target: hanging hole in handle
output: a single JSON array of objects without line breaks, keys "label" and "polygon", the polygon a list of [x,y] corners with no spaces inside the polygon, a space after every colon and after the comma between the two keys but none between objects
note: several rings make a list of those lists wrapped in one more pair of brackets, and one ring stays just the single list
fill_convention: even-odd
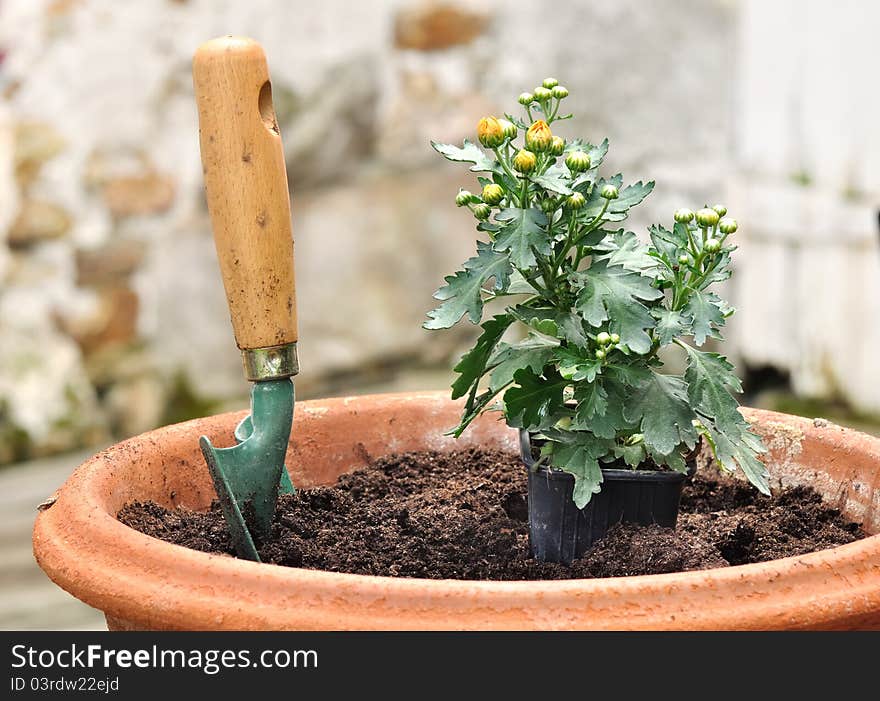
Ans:
[{"label": "hanging hole in handle", "polygon": [[268,79],[262,86],[259,93],[258,105],[261,118],[266,128],[276,134],[280,134],[277,122],[272,97],[271,83]]}]

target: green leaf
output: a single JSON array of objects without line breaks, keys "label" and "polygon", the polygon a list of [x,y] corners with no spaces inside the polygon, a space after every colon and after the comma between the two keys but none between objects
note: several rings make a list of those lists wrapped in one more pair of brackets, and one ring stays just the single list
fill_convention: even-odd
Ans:
[{"label": "green leaf", "polygon": [[[631,208],[641,203],[653,189],[655,184],[653,180],[646,183],[639,181],[620,190],[618,199],[612,200],[608,208],[607,213],[617,215],[624,214]],[[617,220],[610,217],[608,218],[612,220]]]},{"label": "green leaf", "polygon": [[663,308],[655,311],[657,322],[655,332],[661,346],[668,345],[676,338],[687,333],[691,327],[687,320],[680,312]]},{"label": "green leaf", "polygon": [[485,171],[502,174],[503,171],[500,165],[494,158],[489,156],[477,145],[465,139],[462,148],[453,145],[435,142],[431,142],[432,147],[439,153],[449,160],[457,162],[468,162],[474,164],[469,170],[476,172]]},{"label": "green leaf", "polygon": [[654,328],[655,320],[647,308],[638,300],[656,300],[663,296],[662,292],[653,287],[650,280],[618,266],[609,266],[603,261],[597,261],[589,269],[573,274],[576,284],[581,287],[577,300],[576,308],[591,326],[597,327],[609,320],[609,330],[620,335],[622,343],[637,353],[644,354],[650,350],[652,341],[645,329]]},{"label": "green leaf", "polygon": [[456,399],[465,395],[472,386],[478,382],[487,369],[487,364],[496,346],[505,332],[514,320],[514,316],[507,314],[493,316],[481,326],[484,330],[477,340],[473,348],[464,354],[453,370],[460,375],[452,385],[452,399]]},{"label": "green leaf", "polygon": [[500,252],[509,251],[510,259],[514,266],[521,269],[530,268],[536,264],[536,259],[532,249],[543,255],[551,254],[550,242],[543,228],[547,225],[546,215],[540,210],[536,208],[525,209],[515,208],[509,208],[499,212],[494,219],[504,223],[494,242],[494,250]]},{"label": "green leaf", "polygon": [[[585,205],[578,213],[578,220],[582,222],[589,222],[596,218],[602,210],[605,204],[605,199],[601,197],[601,190],[607,184],[613,185],[619,189],[619,198],[610,201],[603,216],[603,221],[616,222],[624,220],[627,216],[628,210],[640,203],[653,189],[654,185],[653,181],[646,183],[639,181],[622,189],[622,176],[618,174],[610,178],[600,178],[593,187]],[[577,187],[579,183],[577,179],[572,187]]]},{"label": "green leaf", "polygon": [[691,448],[695,445],[697,436],[692,421],[697,417],[687,402],[687,385],[680,378],[669,375],[662,375],[652,371],[650,379],[641,385],[636,392],[631,395],[623,413],[628,420],[638,423],[645,442],[648,448],[663,455],[670,454],[683,444]]},{"label": "green leaf", "polygon": [[602,162],[609,148],[609,142],[607,138],[598,145],[594,145],[582,139],[574,139],[566,143],[563,156],[567,156],[570,153],[576,151],[582,151],[588,154],[591,160],[591,169],[597,168]]},{"label": "green leaf", "polygon": [[637,359],[633,362],[628,364],[617,361],[609,363],[605,369],[605,374],[613,378],[624,386],[631,388],[635,388],[640,386],[651,379],[652,370]]},{"label": "green leaf", "polygon": [[574,399],[578,402],[577,406],[576,413],[580,421],[588,421],[594,417],[599,416],[605,416],[608,405],[608,394],[603,385],[600,378],[596,378],[595,380],[579,384],[576,389],[574,395]]},{"label": "green leaf", "polygon": [[[577,407],[573,421],[572,426],[576,428],[589,431],[599,438],[608,439],[614,439],[619,431],[636,427],[623,416],[623,409],[630,394],[625,387],[614,379],[603,375],[601,379],[597,378],[597,382],[601,382],[602,388],[606,395],[604,414],[596,413],[591,416],[587,416],[590,407],[581,402]],[[590,385],[580,385],[575,390],[574,399],[580,401],[586,397],[584,388]]]},{"label": "green leaf", "polygon": [[542,307],[534,308],[524,305],[518,305],[507,310],[517,319],[528,327],[532,331],[556,339],[558,335],[558,325],[556,321],[557,313],[555,309]]},{"label": "green leaf", "polygon": [[[611,184],[618,188],[622,185],[622,175],[618,174],[610,178],[601,178],[593,185],[584,207],[577,212],[577,218],[579,222],[585,224],[591,222],[596,219],[605,207],[606,200],[600,196],[601,190],[604,185]],[[616,221],[624,219],[625,215],[614,218],[609,217],[607,211],[602,220],[612,221]],[[574,183],[573,187],[579,187],[580,177]],[[581,189],[586,189],[586,185]],[[582,177],[587,174],[582,174]]]},{"label": "green leaf", "polygon": [[587,432],[570,432],[569,435],[574,436],[570,443],[554,442],[552,454],[552,466],[574,476],[575,480],[573,499],[577,508],[582,509],[588,504],[594,494],[600,491],[603,478],[598,458],[604,455],[608,449],[607,441],[598,441]]},{"label": "green leaf", "polygon": [[[535,308],[524,305],[518,305],[508,311],[514,315],[517,319],[531,328],[544,333],[551,330],[554,332],[548,334],[578,346],[585,346],[588,341],[584,329],[582,316],[572,311],[559,311],[554,308],[539,307]],[[552,322],[556,328],[552,330],[547,322]]]},{"label": "green leaf", "polygon": [[693,291],[684,309],[685,313],[689,315],[692,320],[694,342],[698,345],[703,345],[708,337],[721,338],[716,328],[724,325],[725,321],[721,306],[722,302],[718,296],[712,293]]},{"label": "green leaf", "polygon": [[555,346],[543,338],[533,335],[525,340],[513,345],[502,344],[495,356],[489,361],[489,365],[493,367],[490,377],[490,389],[499,391],[512,382],[517,371],[526,368],[530,369],[535,375],[541,375],[544,367],[552,356]]},{"label": "green leaf", "polygon": [[724,356],[717,353],[700,351],[682,343],[688,355],[688,364],[684,378],[688,386],[688,396],[692,406],[705,415],[720,420],[731,417],[733,413],[740,417],[737,411],[738,403],[731,393],[739,393],[743,390],[740,381],[733,372],[733,367]]},{"label": "green leaf", "polygon": [[763,462],[757,457],[757,453],[766,451],[759,438],[748,430],[747,424],[743,418],[744,425],[740,425],[736,431],[722,431],[712,420],[702,419],[704,428],[703,435],[707,437],[708,442],[717,462],[728,472],[732,472],[739,466],[750,482],[764,494],[770,495],[769,482],[769,473]]},{"label": "green leaf", "polygon": [[609,147],[608,139],[606,138],[598,145],[593,145],[588,143],[581,147],[581,150],[585,150],[591,158],[591,170],[597,169],[603,161],[606,154],[607,154]]},{"label": "green leaf", "polygon": [[484,284],[491,278],[495,279],[494,291],[502,292],[508,283],[510,272],[510,262],[507,255],[493,250],[490,244],[477,242],[478,255],[465,262],[463,270],[445,278],[446,284],[435,293],[434,297],[444,302],[439,307],[428,313],[429,320],[422,325],[427,329],[438,329],[451,327],[467,314],[470,321],[475,324],[481,320],[483,308],[482,293]]},{"label": "green leaf", "polygon": [[637,467],[646,460],[647,454],[645,447],[643,443],[633,444],[626,444],[619,446],[615,446],[613,455],[619,459],[623,459],[625,463],[631,467]]},{"label": "green leaf", "polygon": [[509,426],[531,430],[545,428],[548,420],[554,414],[564,407],[563,390],[569,382],[553,372],[549,378],[542,377],[527,368],[516,371],[514,380],[517,384],[506,391],[504,395],[505,413]]},{"label": "green leaf", "polygon": [[649,232],[653,245],[664,261],[671,266],[677,263],[679,256],[688,248],[688,241],[682,224],[676,224],[674,230],[670,231],[659,225],[654,225],[649,228]]},{"label": "green leaf", "polygon": [[574,346],[557,347],[554,354],[554,359],[562,376],[567,379],[576,382],[582,381],[593,382],[601,369],[601,361],[597,360],[587,349]]},{"label": "green leaf", "polygon": [[[496,391],[488,390],[477,396],[475,391],[470,395],[467,402],[460,422],[458,426],[446,432],[446,435],[452,435],[457,438],[461,435],[470,423],[486,409],[491,401],[499,393]],[[475,385],[472,390],[477,390]]]},{"label": "green leaf", "polygon": [[603,252],[596,256],[596,260],[605,260],[611,266],[618,266],[644,276],[650,275],[657,267],[658,263],[656,259],[649,254],[650,248],[640,241],[637,235],[633,232],[621,229],[604,238],[595,250]]},{"label": "green leaf", "polygon": [[532,182],[552,192],[562,195],[570,195],[574,192],[565,181],[567,179],[565,173],[553,173],[549,169],[547,173],[529,178]]},{"label": "green leaf", "polygon": [[751,430],[748,423],[738,410],[738,403],[731,393],[742,391],[741,383],[733,373],[733,366],[722,356],[716,353],[699,351],[683,344],[688,354],[688,367],[685,374],[690,402],[698,411],[705,436],[717,460],[725,470],[732,471],[738,465],[752,483],[762,492],[769,494],[768,473],[765,465],[758,459],[757,454],[767,451],[759,439]]},{"label": "green leaf", "polygon": [[534,294],[537,290],[534,286],[529,283],[518,270],[514,269],[511,273],[509,283],[505,292],[510,295],[525,294]]},{"label": "green leaf", "polygon": [[665,455],[652,451],[648,451],[650,456],[658,466],[666,466],[675,471],[681,473],[687,473],[688,469],[688,465],[681,453],[673,451],[670,455]]},{"label": "green leaf", "polygon": [[569,311],[563,311],[557,315],[556,320],[561,336],[568,342],[577,346],[584,346],[587,342],[587,338],[584,331],[583,320],[579,314]]}]

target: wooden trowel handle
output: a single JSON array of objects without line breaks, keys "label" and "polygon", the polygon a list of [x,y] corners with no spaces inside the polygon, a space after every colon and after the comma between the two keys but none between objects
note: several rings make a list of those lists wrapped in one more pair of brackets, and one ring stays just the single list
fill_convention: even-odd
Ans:
[{"label": "wooden trowel handle", "polygon": [[199,116],[201,152],[208,205],[220,267],[237,344],[243,351],[297,342],[297,324],[292,231],[287,177],[281,139],[274,113],[267,63],[262,47],[252,39],[226,36],[203,43],[194,54],[193,79]]}]

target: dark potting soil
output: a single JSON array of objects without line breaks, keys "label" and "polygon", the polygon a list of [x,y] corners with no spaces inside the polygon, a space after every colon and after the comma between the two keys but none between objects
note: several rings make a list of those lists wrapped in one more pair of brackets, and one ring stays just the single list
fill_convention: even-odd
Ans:
[{"label": "dark potting soil", "polygon": [[[495,580],[587,578],[662,573],[737,565],[801,554],[854,541],[865,535],[857,524],[850,523],[810,488],[798,487],[776,491],[770,498],[762,495],[748,485],[719,475],[711,468],[703,468],[684,489],[678,528],[674,530],[655,526],[617,525],[581,559],[569,565],[536,562],[529,556],[525,470],[517,456],[497,451],[464,450],[448,454],[424,452],[393,455],[377,459],[370,467],[341,477],[336,486],[303,490],[280,499],[270,538],[258,548],[263,562],[321,570],[402,577]],[[223,518],[216,502],[206,514],[181,508],[168,510],[151,502],[126,505],[118,514],[120,521],[137,530],[166,541],[205,552],[232,554]]]}]

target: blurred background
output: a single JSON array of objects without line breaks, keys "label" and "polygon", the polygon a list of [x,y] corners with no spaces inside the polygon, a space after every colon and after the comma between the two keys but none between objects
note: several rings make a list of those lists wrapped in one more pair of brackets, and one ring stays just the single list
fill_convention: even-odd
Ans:
[{"label": "blurred background", "polygon": [[569,88],[568,106],[577,118],[559,125],[563,136],[612,140],[604,171],[658,183],[629,226],[640,232],[652,221],[670,222],[674,208],[723,202],[739,223],[735,276],[723,292],[740,311],[729,323],[725,347],[746,380],[747,403],[828,419],[870,431],[880,431],[880,249],[880,91],[876,91],[876,27],[880,25],[880,5],[852,0],[683,0],[537,3],[530,0],[328,0],[309,4],[284,0],[0,0],[0,466],[0,493],[7,518],[0,526],[0,627],[88,627],[101,624],[95,613],[71,603],[34,568],[28,540],[34,505],[58,486],[82,456],[112,441],[172,422],[246,405],[248,392],[231,332],[204,199],[190,61],[197,44],[226,32],[253,36],[266,48],[291,182],[300,320],[298,398],[449,386],[453,362],[473,337],[473,328],[431,334],[420,327],[435,288],[474,251],[474,219],[452,203],[459,187],[475,188],[474,175],[434,154],[428,140],[461,143],[481,116],[514,110],[516,96],[551,75]]}]

